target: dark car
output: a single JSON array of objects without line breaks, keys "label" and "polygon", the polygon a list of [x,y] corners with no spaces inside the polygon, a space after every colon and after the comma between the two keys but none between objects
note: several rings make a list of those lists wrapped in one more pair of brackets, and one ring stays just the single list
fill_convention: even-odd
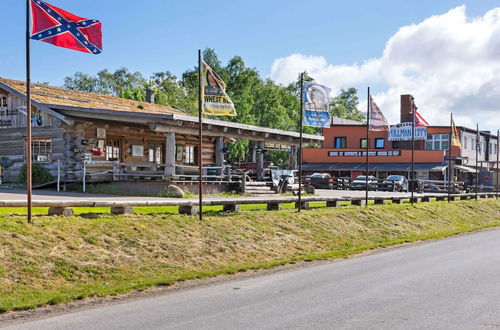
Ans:
[{"label": "dark car", "polygon": [[405,176],[399,175],[389,175],[383,182],[380,187],[380,190],[387,191],[389,191],[408,192],[409,188],[408,183],[408,181]]},{"label": "dark car", "polygon": [[315,188],[322,189],[332,189],[334,183],[334,179],[330,174],[326,173],[314,173],[307,180],[309,184]]},{"label": "dark car", "polygon": [[[366,176],[364,175],[360,175],[351,182],[348,187],[349,190],[365,190],[366,188]],[[372,176],[368,176],[368,190],[378,190],[378,181],[376,177]]]}]

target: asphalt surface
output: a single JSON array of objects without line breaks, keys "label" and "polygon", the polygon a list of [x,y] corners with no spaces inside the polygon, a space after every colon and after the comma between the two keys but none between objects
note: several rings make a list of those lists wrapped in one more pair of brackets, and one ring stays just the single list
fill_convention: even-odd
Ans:
[{"label": "asphalt surface", "polygon": [[[71,192],[60,192],[49,190],[35,190],[33,193],[33,200],[62,200],[66,201],[77,200],[89,201],[87,200],[98,201],[145,201],[156,200],[179,200],[174,198],[151,197],[137,196],[124,196],[97,194],[90,194]],[[317,189],[316,194],[320,196],[337,197],[361,197],[365,196],[365,191],[335,190],[321,189]],[[22,200],[26,199],[26,195],[25,191],[19,190],[14,190],[0,189],[0,201],[15,200]],[[369,197],[410,196],[410,193],[389,192],[375,191],[369,191]],[[233,199],[236,197],[217,197],[217,199]],[[254,197],[258,200],[263,199],[260,197]],[[210,200],[211,198],[207,196],[205,199]],[[415,196],[423,196],[420,194],[415,194]],[[193,201],[199,201],[196,197]]]},{"label": "asphalt surface", "polygon": [[250,329],[487,329],[500,328],[500,230],[491,230],[422,244],[387,250],[380,253],[243,280],[228,281],[222,284],[87,310],[11,326],[6,329]]}]

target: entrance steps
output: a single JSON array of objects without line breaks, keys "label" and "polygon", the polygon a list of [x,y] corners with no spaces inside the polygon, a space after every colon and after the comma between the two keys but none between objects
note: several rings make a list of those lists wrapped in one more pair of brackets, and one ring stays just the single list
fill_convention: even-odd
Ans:
[{"label": "entrance steps", "polygon": [[271,196],[276,195],[276,191],[272,189],[271,183],[265,182],[247,182],[246,185],[246,194],[248,194],[252,196]]}]

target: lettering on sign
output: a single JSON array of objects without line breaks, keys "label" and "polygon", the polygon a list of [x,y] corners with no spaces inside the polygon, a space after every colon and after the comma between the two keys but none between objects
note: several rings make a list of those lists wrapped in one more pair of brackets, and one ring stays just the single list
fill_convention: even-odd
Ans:
[{"label": "lettering on sign", "polygon": [[[329,157],[355,157],[366,156],[366,151],[329,151],[328,154]],[[401,151],[399,150],[387,150],[385,151],[369,151],[368,154],[370,156],[401,156]]]}]

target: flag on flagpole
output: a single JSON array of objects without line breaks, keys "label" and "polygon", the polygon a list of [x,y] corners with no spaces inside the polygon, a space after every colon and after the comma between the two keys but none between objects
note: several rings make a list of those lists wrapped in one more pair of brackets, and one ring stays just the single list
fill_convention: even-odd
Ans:
[{"label": "flag on flagpole", "polygon": [[31,39],[46,42],[54,45],[60,47],[72,49],[78,51],[95,54],[100,54],[102,51],[102,37],[101,24],[98,20],[79,17],[73,14],[40,0],[31,0],[32,32]]},{"label": "flag on flagpole", "polygon": [[456,128],[453,118],[452,120],[452,129],[451,127],[452,132],[451,141],[451,145],[454,146],[461,147],[461,144],[457,128]]},{"label": "flag on flagpole", "polygon": [[422,127],[429,126],[429,124],[415,108],[414,112],[415,118],[415,126],[418,127]]},{"label": "flag on flagpole", "polygon": [[374,131],[389,131],[390,127],[388,122],[383,114],[370,95],[369,98],[369,130]]},{"label": "flag on flagpole", "polygon": [[477,126],[476,139],[476,149],[480,154],[481,152],[481,143],[480,132]]},{"label": "flag on flagpole", "polygon": [[236,111],[232,101],[225,91],[226,85],[224,81],[218,76],[208,64],[201,60],[201,81],[202,113],[211,115],[226,116],[236,116]]},{"label": "flag on flagpole", "polygon": [[303,82],[303,100],[304,114],[303,123],[305,126],[322,127],[330,127],[330,117],[328,109],[329,107],[329,98],[330,90],[328,87],[310,82]]}]

